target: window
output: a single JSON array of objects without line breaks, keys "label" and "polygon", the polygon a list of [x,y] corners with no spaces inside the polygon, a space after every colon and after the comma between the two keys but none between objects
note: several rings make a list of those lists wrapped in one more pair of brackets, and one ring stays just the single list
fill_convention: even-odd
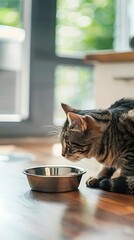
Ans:
[{"label": "window", "polygon": [[[25,39],[29,41],[24,41],[25,47],[25,55],[23,64],[21,66],[25,69],[20,73],[15,71],[10,74],[10,84],[5,72],[1,68],[5,81],[1,82],[0,107],[0,114],[6,115],[6,114],[19,116],[18,120],[13,119],[6,123],[4,119],[0,124],[1,137],[22,136],[46,136],[48,133],[47,125],[56,124],[60,125],[63,121],[64,117],[60,111],[60,105],[61,101],[71,105],[77,108],[91,108],[95,107],[95,88],[93,78],[93,65],[86,66],[83,61],[84,54],[93,50],[119,49],[120,46],[128,46],[130,31],[126,31],[131,22],[131,35],[133,27],[131,14],[125,12],[133,1],[122,0],[99,0],[101,1],[91,0],[88,1],[84,0],[59,0],[55,1],[51,0],[35,0],[31,1],[23,0],[12,0],[13,3],[18,2],[19,9],[23,9],[17,19],[24,19],[24,22],[20,21],[22,28],[25,32]],[[126,45],[121,45],[122,39],[125,30],[127,34],[125,38]],[[18,85],[21,73],[24,80]],[[123,14],[125,14],[125,23],[122,28]],[[0,0],[0,5],[9,2]],[[29,71],[30,71],[30,89],[28,80]],[[30,34],[31,36],[31,44],[29,48]],[[30,70],[28,61],[30,54]],[[4,96],[10,96],[10,102],[8,98]],[[117,30],[115,32],[115,22]],[[15,66],[13,58],[12,64]],[[75,85],[79,87],[77,89]],[[0,20],[1,22],[1,13]],[[31,18],[31,27],[30,25]]]},{"label": "window", "polygon": [[64,102],[73,106],[75,106],[80,109],[84,109],[85,108],[89,109],[93,109],[95,105],[94,98],[95,93],[94,92],[94,88],[93,73],[92,69],[88,68],[89,67],[79,66],[59,65],[56,67],[55,74],[55,82],[54,109],[54,121],[55,125],[61,125],[62,123],[62,119],[64,119],[65,118],[63,110],[61,108],[60,103],[64,101]]},{"label": "window", "polygon": [[[30,24],[30,16],[28,18],[28,14],[30,15],[30,7],[29,2],[26,7],[26,1],[20,0],[8,0],[4,1],[0,0],[0,61],[0,122],[18,122],[24,119],[28,118],[29,112],[29,51],[26,49],[30,47],[29,41],[30,35],[26,33],[29,32]],[[28,20],[28,24],[26,23]]]},{"label": "window", "polygon": [[87,51],[105,49],[114,49],[114,35],[115,13],[115,0],[102,0],[98,1],[94,0],[90,1],[82,0],[73,0],[75,1],[67,0],[57,0],[57,14],[56,37],[56,53],[58,54],[71,55],[75,56],[82,55],[87,53]]},{"label": "window", "polygon": [[56,124],[61,123],[64,116],[60,107],[60,102],[64,102],[69,104],[77,108],[90,109],[95,107],[95,89],[93,79],[93,71],[92,66],[83,66],[77,63],[77,59],[83,59],[84,55],[91,50],[110,49],[114,49],[114,33],[115,13],[114,9],[115,1],[113,0],[90,1],[82,0],[73,0],[75,1],[67,0],[57,0],[56,23],[56,31],[55,52],[58,58],[63,57],[63,61],[67,61],[71,63],[71,58],[73,58],[74,64],[73,66],[64,66],[64,62],[58,66],[56,68],[55,78],[54,99],[54,121]]}]

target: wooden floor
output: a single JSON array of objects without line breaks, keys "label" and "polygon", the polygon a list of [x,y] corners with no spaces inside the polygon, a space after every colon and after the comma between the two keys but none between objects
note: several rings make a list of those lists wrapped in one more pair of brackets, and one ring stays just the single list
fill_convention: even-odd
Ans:
[{"label": "wooden floor", "polygon": [[[60,156],[60,144],[32,144],[19,144],[0,146],[0,220],[0,240],[63,240],[61,239],[69,240],[73,239],[76,240],[120,240],[134,239],[134,196],[112,193],[94,189],[87,188],[85,184],[86,179],[90,176],[93,176],[99,168],[98,164],[94,159],[88,160],[85,159],[77,163],[71,163]],[[22,170],[28,167],[43,165],[46,164],[63,164],[81,166],[88,172],[83,177],[78,191],[66,193],[42,193],[31,191],[27,181],[26,176],[22,174]]]}]

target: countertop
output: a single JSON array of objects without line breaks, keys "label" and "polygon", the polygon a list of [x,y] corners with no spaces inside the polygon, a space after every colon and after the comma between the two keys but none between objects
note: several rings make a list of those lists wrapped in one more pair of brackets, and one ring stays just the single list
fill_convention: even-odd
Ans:
[{"label": "countertop", "polygon": [[86,55],[84,59],[84,62],[87,63],[87,64],[95,61],[96,62],[102,62],[106,63],[111,62],[130,62],[134,61],[134,51],[123,52],[107,51],[95,51],[97,52],[92,52]]}]

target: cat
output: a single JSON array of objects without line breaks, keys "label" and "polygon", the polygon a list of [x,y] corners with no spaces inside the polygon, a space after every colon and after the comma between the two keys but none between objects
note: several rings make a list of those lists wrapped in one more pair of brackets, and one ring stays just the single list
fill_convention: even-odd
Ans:
[{"label": "cat", "polygon": [[[94,157],[98,162],[102,164],[102,168],[95,178],[91,177],[86,181],[87,187],[95,188],[99,188],[108,191],[121,193],[134,194],[134,99],[127,99],[123,98],[113,103],[109,108],[105,109],[97,110],[81,110],[75,109],[67,105],[62,103],[61,105],[67,116],[67,118],[64,124],[60,134],[60,139],[62,146],[62,155],[69,160],[74,161],[78,161],[84,158],[89,158]],[[120,169],[120,173],[119,177],[112,178],[113,174],[118,169]]]}]

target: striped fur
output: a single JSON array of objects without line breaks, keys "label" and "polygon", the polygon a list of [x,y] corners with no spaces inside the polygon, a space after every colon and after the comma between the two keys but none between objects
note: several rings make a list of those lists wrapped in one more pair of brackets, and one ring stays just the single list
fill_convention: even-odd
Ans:
[{"label": "striped fur", "polygon": [[[86,183],[88,187],[99,187],[104,190],[123,193],[134,194],[134,99],[121,99],[113,104],[108,108],[104,110],[82,110],[74,109],[67,105],[62,104],[63,109],[67,115],[67,118],[64,125],[60,135],[62,146],[62,155],[66,158],[72,161],[77,161],[83,158],[89,158],[94,157],[103,165],[102,169],[99,173],[96,178],[89,178]],[[117,178],[111,178],[113,174],[117,169],[120,169],[120,176]]]}]

